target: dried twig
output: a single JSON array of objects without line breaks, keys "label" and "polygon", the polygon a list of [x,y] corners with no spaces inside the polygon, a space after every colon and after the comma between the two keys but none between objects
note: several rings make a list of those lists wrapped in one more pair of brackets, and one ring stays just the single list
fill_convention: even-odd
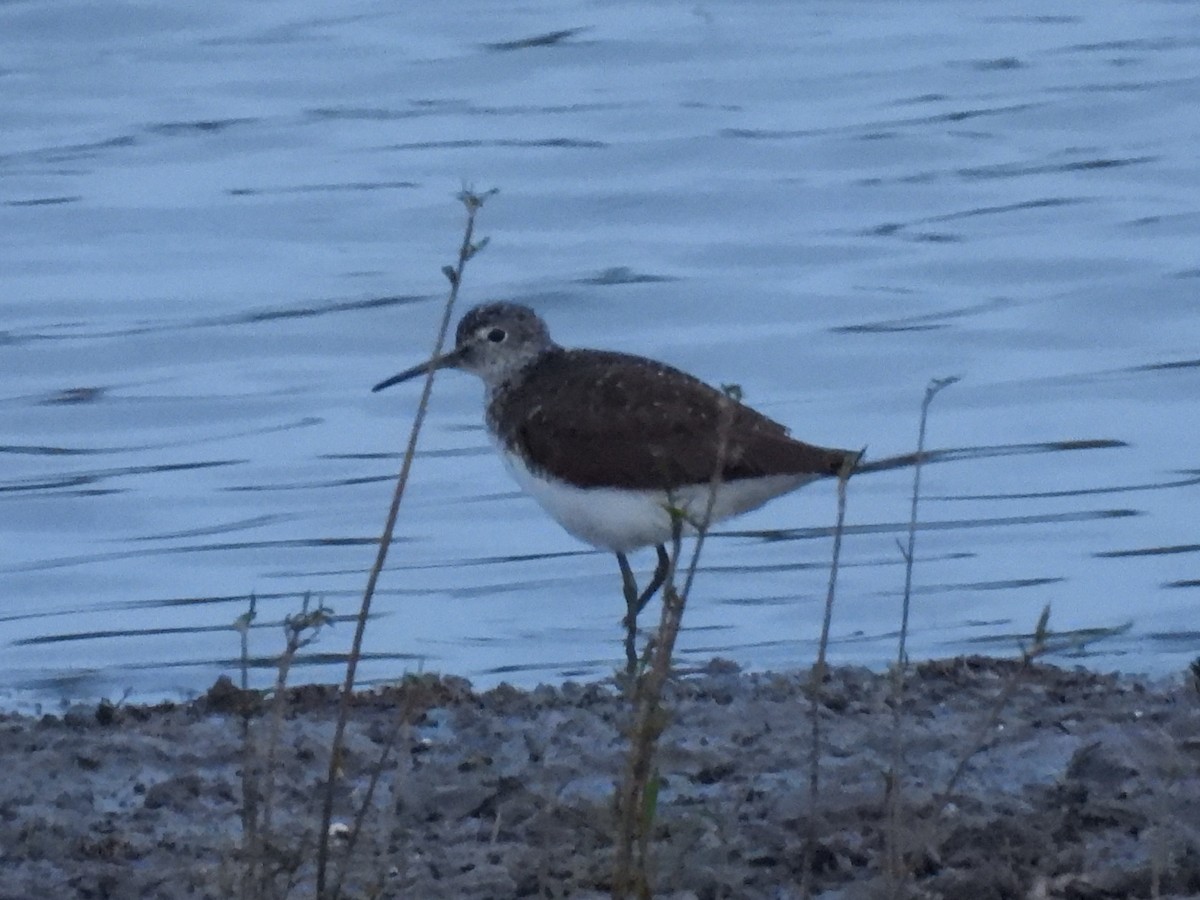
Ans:
[{"label": "dried twig", "polygon": [[[612,893],[614,900],[627,897],[631,892],[640,898],[651,897],[649,866],[650,841],[657,804],[658,779],[653,772],[658,742],[666,724],[666,713],[662,706],[662,696],[669,676],[673,651],[681,626],[686,601],[692,587],[727,459],[730,434],[738,391],[737,387],[727,387],[720,411],[717,434],[717,452],[704,512],[696,521],[675,504],[668,507],[672,523],[672,550],[663,589],[662,612],[658,631],[646,649],[644,671],[636,679],[632,687],[633,722],[627,766],[617,794],[617,832]],[[685,521],[697,530],[697,536],[681,590],[676,590],[676,575]]]},{"label": "dried twig", "polygon": [[[330,750],[330,758],[322,810],[317,857],[316,892],[318,900],[325,899],[329,848],[329,827],[332,820],[335,788],[338,776],[342,748],[356,672],[370,607],[378,579],[384,565],[415,453],[417,441],[431,395],[434,372],[432,367],[426,376],[407,444],[395,490],[381,537],[375,562],[369,574],[356,623],[356,629],[348,656],[335,731]],[[434,346],[433,357],[440,354],[447,338],[454,308],[466,263],[486,244],[486,240],[475,243],[473,237],[476,216],[485,201],[495,190],[479,194],[465,188],[459,196],[467,211],[466,223],[456,265],[443,267],[443,272],[451,284]]]},{"label": "dried twig", "polygon": [[847,487],[849,478],[854,473],[862,454],[860,453],[848,455],[838,473],[838,491],[837,512],[829,580],[817,658],[811,673],[810,695],[811,737],[809,767],[809,818],[802,867],[801,893],[804,898],[812,897],[812,870],[818,838],[819,766],[821,741],[820,726],[821,691],[825,678],[827,666],[826,662],[845,519]]},{"label": "dried twig", "polygon": [[900,846],[901,778],[904,751],[901,715],[907,659],[906,645],[910,615],[910,608],[922,467],[925,457],[925,441],[929,408],[936,395],[943,389],[961,379],[956,376],[931,380],[927,387],[921,407],[917,446],[914,462],[913,484],[907,540],[907,546],[901,545],[900,550],[905,562],[905,578],[902,603],[902,613],[896,667],[893,673],[893,695],[892,699],[893,737],[890,772],[888,777],[886,851],[888,878],[893,879],[902,870],[901,859],[903,851]]}]

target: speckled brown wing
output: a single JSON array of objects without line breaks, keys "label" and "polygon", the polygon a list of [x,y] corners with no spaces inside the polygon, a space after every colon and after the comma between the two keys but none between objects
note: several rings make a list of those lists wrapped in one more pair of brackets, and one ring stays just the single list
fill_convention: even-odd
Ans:
[{"label": "speckled brown wing", "polygon": [[[686,373],[646,358],[605,351],[555,349],[538,360],[519,383],[497,393],[488,414],[505,444],[525,457],[532,469],[562,478],[577,486],[663,489],[708,482],[713,474],[719,446],[719,427],[723,394]],[[789,438],[786,427],[737,402],[734,408],[723,473],[725,480],[784,474],[835,475],[849,452],[812,446]]]}]

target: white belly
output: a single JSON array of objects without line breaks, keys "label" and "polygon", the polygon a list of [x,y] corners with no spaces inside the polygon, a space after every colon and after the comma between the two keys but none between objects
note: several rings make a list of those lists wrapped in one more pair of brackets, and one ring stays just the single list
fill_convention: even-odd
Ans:
[{"label": "white belly", "polygon": [[[669,543],[672,536],[671,518],[667,510],[672,507],[683,511],[685,516],[684,534],[695,534],[697,524],[702,521],[709,499],[709,485],[688,486],[670,493],[653,490],[626,490],[611,488],[582,488],[548,480],[530,471],[521,458],[502,447],[498,447],[501,456],[519,486],[573,536],[595,547],[616,552],[626,552],[643,547]],[[719,486],[710,521],[714,523],[756,508],[773,498],[796,489],[814,479],[813,475],[784,475],[740,480]]]}]

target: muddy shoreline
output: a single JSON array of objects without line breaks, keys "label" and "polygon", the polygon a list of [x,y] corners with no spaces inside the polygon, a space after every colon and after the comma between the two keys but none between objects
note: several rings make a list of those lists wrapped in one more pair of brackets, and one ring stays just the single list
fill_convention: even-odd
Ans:
[{"label": "muddy shoreline", "polygon": [[[903,700],[900,825],[889,828],[885,810],[895,735],[889,678],[857,668],[832,670],[819,713],[824,734],[814,884],[823,897],[1037,898],[1188,897],[1200,895],[1200,697],[1190,673],[1152,683],[1132,677],[980,658],[961,658],[915,665]],[[349,823],[385,744],[394,740],[393,761],[380,780],[345,883],[345,896],[480,898],[608,896],[613,784],[624,763],[626,703],[610,682],[474,692],[462,678],[426,676],[356,696],[334,818]],[[238,896],[246,728],[262,760],[272,720],[259,699],[222,684],[191,704],[77,707],[57,716],[0,715],[0,847],[0,897],[197,898]],[[664,735],[654,857],[656,897],[797,898],[809,818],[807,672],[747,674],[716,660],[702,671],[680,674],[671,687],[672,718]],[[312,896],[312,837],[335,712],[335,691],[314,685],[290,692],[275,754],[271,859],[279,866],[279,895]],[[902,891],[893,894],[886,861],[889,843],[902,852]],[[941,796],[957,768],[962,771],[948,796]]]}]

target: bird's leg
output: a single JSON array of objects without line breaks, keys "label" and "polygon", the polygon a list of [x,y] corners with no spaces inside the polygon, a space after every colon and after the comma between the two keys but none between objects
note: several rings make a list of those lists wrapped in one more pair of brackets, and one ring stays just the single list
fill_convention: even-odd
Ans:
[{"label": "bird's leg", "polygon": [[653,596],[665,583],[670,563],[670,559],[665,546],[660,544],[656,546],[657,556],[657,565],[651,580],[649,584],[638,599],[637,612],[641,612]]},{"label": "bird's leg", "polygon": [[616,556],[620,569],[625,597],[627,605],[627,613],[623,621],[626,629],[625,647],[627,662],[626,675],[632,680],[636,673],[637,665],[637,657],[636,638],[637,630],[636,619],[644,601],[640,598],[635,578],[624,553],[617,551]]},{"label": "bird's leg", "polygon": [[670,558],[664,545],[656,545],[657,565],[651,580],[644,590],[639,594],[635,577],[624,553],[619,552],[615,554],[620,568],[624,593],[627,605],[627,613],[623,621],[626,631],[625,647],[627,662],[627,673],[632,677],[636,672],[638,659],[636,646],[637,624],[637,617],[647,604],[665,583],[670,564]]}]

